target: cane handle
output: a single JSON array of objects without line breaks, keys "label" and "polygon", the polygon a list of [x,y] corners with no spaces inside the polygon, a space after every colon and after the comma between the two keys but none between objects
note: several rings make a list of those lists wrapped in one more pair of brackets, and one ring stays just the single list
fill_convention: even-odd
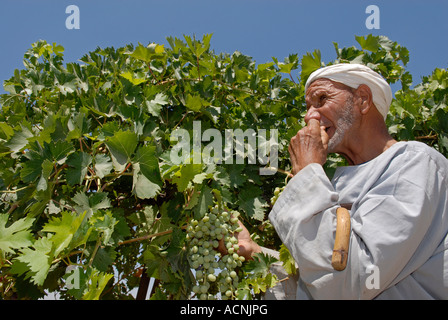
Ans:
[{"label": "cane handle", "polygon": [[349,249],[350,231],[351,228],[349,211],[346,208],[340,207],[336,211],[337,221],[335,239],[332,258],[332,265],[335,270],[340,271],[344,270],[346,267],[348,256]]}]

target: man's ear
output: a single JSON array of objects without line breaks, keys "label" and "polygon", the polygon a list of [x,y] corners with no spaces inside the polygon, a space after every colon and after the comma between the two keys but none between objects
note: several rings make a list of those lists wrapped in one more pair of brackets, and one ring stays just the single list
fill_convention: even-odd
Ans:
[{"label": "man's ear", "polygon": [[372,93],[370,89],[367,85],[363,84],[362,84],[356,89],[355,93],[358,100],[360,102],[359,107],[360,112],[364,115],[368,113],[371,107],[374,106]]}]

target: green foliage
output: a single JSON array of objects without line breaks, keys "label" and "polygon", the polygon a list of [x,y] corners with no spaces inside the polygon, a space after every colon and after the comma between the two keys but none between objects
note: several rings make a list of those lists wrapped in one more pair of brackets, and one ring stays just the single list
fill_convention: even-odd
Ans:
[{"label": "green foliage", "polygon": [[[237,51],[232,54],[215,54],[210,47],[211,35],[205,35],[201,40],[188,36],[182,39],[168,37],[169,46],[154,44],[98,49],[83,56],[79,62],[63,64],[63,46],[42,41],[34,43],[24,56],[24,70],[15,70],[13,77],[3,83],[7,94],[1,95],[0,132],[0,278],[2,298],[40,298],[47,292],[58,292],[64,299],[128,299],[132,289],[139,286],[139,272],[143,270],[158,281],[152,299],[191,299],[194,280],[186,253],[186,227],[191,219],[200,219],[215,203],[240,213],[240,218],[260,245],[280,249],[280,243],[267,218],[275,188],[285,186],[285,175],[290,167],[287,149],[290,138],[305,124],[304,82],[311,72],[324,65],[318,50],[303,55],[291,54],[281,62],[276,58],[269,62],[257,65],[253,59]],[[355,37],[360,47],[341,48],[335,43],[336,62],[358,62],[366,64],[381,73],[390,83],[401,82],[402,88],[396,93],[387,122],[396,139],[416,139],[426,142],[447,156],[448,150],[447,70],[437,69],[411,90],[412,79],[405,67],[410,58],[408,50],[383,36]],[[201,122],[201,130],[216,129],[224,136],[225,130],[278,129],[278,165],[281,170],[274,175],[259,175],[259,163],[196,163],[194,151],[184,155],[184,163],[173,162],[169,154],[178,141],[173,141],[172,132],[188,132],[192,146],[194,121]],[[278,280],[269,273],[269,265],[275,261],[265,256],[260,256],[239,268],[240,287],[238,296],[247,299],[257,298]],[[279,257],[292,272],[294,265],[284,247]],[[342,160],[332,156],[325,167],[329,175]]]},{"label": "green foliage", "polygon": [[266,254],[260,253],[255,254],[253,259],[246,263],[244,267],[245,276],[240,283],[238,289],[238,297],[241,299],[251,299],[261,297],[263,292],[264,292],[271,287],[275,286],[279,281],[276,275],[270,272],[270,265],[278,261],[274,258]]},{"label": "green foliage", "polygon": [[285,270],[287,274],[295,274],[297,271],[296,263],[294,259],[287,248],[283,243],[280,247],[279,252],[279,257],[282,262],[283,267]]}]

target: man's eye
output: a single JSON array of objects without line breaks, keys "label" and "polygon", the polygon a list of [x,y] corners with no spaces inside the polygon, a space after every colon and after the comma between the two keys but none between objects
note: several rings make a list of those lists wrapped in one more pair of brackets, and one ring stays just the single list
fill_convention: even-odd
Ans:
[{"label": "man's eye", "polygon": [[326,100],[327,96],[326,95],[322,95],[319,97],[319,101],[321,102],[325,100]]}]

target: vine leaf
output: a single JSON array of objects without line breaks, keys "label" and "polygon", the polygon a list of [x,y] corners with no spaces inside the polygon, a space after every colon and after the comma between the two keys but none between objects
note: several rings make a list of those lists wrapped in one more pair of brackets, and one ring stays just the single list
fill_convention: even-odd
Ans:
[{"label": "vine leaf", "polygon": [[88,286],[87,291],[82,297],[83,300],[99,300],[100,296],[108,282],[112,279],[114,275],[103,272],[101,272],[95,269],[92,269],[92,271],[87,282]]},{"label": "vine leaf", "polygon": [[14,253],[14,249],[18,249],[30,246],[32,245],[32,240],[33,238],[31,233],[28,229],[32,226],[34,219],[28,218],[23,218],[16,221],[7,227],[6,226],[9,218],[9,214],[0,214],[0,251],[7,253]]},{"label": "vine leaf", "polygon": [[72,199],[76,204],[74,207],[78,214],[83,214],[86,210],[88,218],[99,209],[103,209],[110,208],[111,204],[107,193],[103,192],[96,192],[89,196],[82,192],[78,192]]},{"label": "vine leaf", "polygon": [[185,165],[181,165],[180,169],[174,174],[172,180],[177,186],[179,191],[183,191],[189,186],[196,175],[201,173],[202,171],[202,164],[183,164]]},{"label": "vine leaf", "polygon": [[247,213],[249,217],[261,221],[264,219],[265,209],[266,204],[260,196],[261,192],[259,188],[253,185],[249,185],[246,187],[242,188],[238,196],[238,203],[241,208]]},{"label": "vine leaf", "polygon": [[152,198],[156,196],[160,190],[163,183],[161,179],[158,160],[156,153],[156,147],[148,145],[139,148],[137,151],[132,163],[133,167],[133,190],[137,197],[143,199]]},{"label": "vine leaf", "polygon": [[169,104],[168,99],[166,95],[162,93],[158,93],[152,100],[148,101],[146,101],[146,105],[148,109],[148,112],[154,116],[158,117],[160,114],[161,108],[165,105]]},{"label": "vine leaf", "polygon": [[82,152],[76,152],[70,155],[67,159],[67,164],[69,167],[66,174],[67,183],[72,186],[77,184],[81,184],[85,177],[88,170],[88,166],[92,163],[92,157],[88,153]]},{"label": "vine leaf", "polygon": [[[48,223],[43,226],[42,231],[47,232],[51,232],[55,234],[51,238],[54,248],[54,255],[56,256],[66,248],[72,249],[86,242],[88,237],[89,233],[88,233],[82,237],[74,237],[83,221],[87,211],[80,215],[71,212],[63,211],[61,217],[54,217],[50,219]],[[75,239],[77,241],[72,241]]]},{"label": "vine leaf", "polygon": [[53,259],[52,248],[54,243],[46,237],[37,239],[33,245],[33,249],[29,248],[25,248],[21,250],[21,254],[15,259],[11,268],[12,272],[20,275],[26,273],[26,278],[31,277],[32,281],[37,285],[42,285],[46,278]]},{"label": "vine leaf", "polygon": [[20,131],[16,131],[12,137],[6,144],[6,146],[10,148],[11,151],[16,152],[23,150],[28,143],[28,139],[34,136],[30,130],[26,127],[22,126]]},{"label": "vine leaf", "polygon": [[201,190],[197,201],[198,202],[194,210],[194,218],[197,220],[202,219],[207,211],[208,211],[209,207],[213,205],[213,195],[212,191],[208,186],[204,185]]},{"label": "vine leaf", "polygon": [[137,136],[134,132],[128,131],[123,131],[121,130],[117,132],[111,137],[108,137],[105,142],[111,154],[114,167],[116,171],[122,172],[125,168],[127,164],[130,160],[134,151],[137,146],[138,140]]},{"label": "vine leaf", "polygon": [[136,75],[128,71],[127,72],[121,73],[120,76],[126,79],[132,83],[132,84],[137,85],[138,85],[147,81],[147,79],[143,78],[139,78],[135,76]]},{"label": "vine leaf", "polygon": [[302,80],[304,80],[305,81],[312,72],[322,67],[321,56],[320,50],[316,50],[312,53],[307,52],[302,59],[301,66],[302,70],[301,73]]},{"label": "vine leaf", "polygon": [[104,178],[104,176],[110,173],[110,172],[113,168],[113,164],[109,156],[104,154],[97,154],[94,159],[94,169],[99,178]]},{"label": "vine leaf", "polygon": [[204,99],[202,99],[199,95],[195,95],[193,96],[190,94],[188,94],[186,98],[185,105],[187,108],[191,110],[196,112],[200,111],[202,107],[211,105],[210,104],[210,103]]},{"label": "vine leaf", "polygon": [[295,274],[297,270],[296,264],[294,259],[293,257],[287,248],[283,243],[280,247],[279,254],[279,258],[282,263],[283,267],[288,274]]},{"label": "vine leaf", "polygon": [[154,43],[152,43],[147,46],[146,47],[141,44],[140,43],[134,51],[134,52],[130,54],[133,57],[140,60],[144,61],[148,63],[155,59],[163,59],[165,50],[163,45],[159,45]]}]

